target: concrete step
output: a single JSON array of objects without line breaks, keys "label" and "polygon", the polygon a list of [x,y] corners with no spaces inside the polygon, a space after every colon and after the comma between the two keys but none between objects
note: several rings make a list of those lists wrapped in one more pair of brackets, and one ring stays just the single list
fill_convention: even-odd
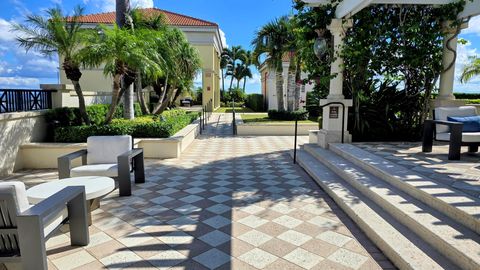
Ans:
[{"label": "concrete step", "polygon": [[299,150],[297,158],[298,162],[307,172],[351,218],[392,262],[400,269],[418,269],[422,270],[445,269],[460,269],[454,264],[424,241],[411,232],[408,228],[399,222],[375,203],[345,181],[336,174],[326,167],[317,159],[305,150]]},{"label": "concrete step", "polygon": [[404,192],[392,185],[373,175],[333,152],[319,147],[315,145],[306,145],[305,149],[326,166],[363,194],[369,198],[417,235],[462,268],[463,269],[480,269],[480,236],[475,232],[426,204]]},{"label": "concrete step", "polygon": [[427,204],[466,226],[480,235],[480,199],[471,196],[457,189],[430,179],[423,175],[364,150],[350,144],[330,144],[330,150],[334,152],[372,174],[391,184],[419,200]]}]

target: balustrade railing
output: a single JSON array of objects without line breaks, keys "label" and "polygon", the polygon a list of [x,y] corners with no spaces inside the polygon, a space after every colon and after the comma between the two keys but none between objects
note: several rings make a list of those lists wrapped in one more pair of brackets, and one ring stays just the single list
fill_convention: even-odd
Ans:
[{"label": "balustrade railing", "polygon": [[47,109],[52,109],[52,92],[55,92],[55,90],[46,90],[24,89],[0,89],[0,113],[18,112],[25,111],[33,111]]}]

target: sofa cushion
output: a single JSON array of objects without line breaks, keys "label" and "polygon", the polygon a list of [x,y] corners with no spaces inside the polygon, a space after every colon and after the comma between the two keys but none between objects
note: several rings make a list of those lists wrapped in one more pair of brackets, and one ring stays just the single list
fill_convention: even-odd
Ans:
[{"label": "sofa cushion", "polygon": [[[480,132],[463,132],[462,135],[462,142],[480,142]],[[437,140],[444,141],[449,141],[450,139],[450,133],[437,133],[436,138]]]},{"label": "sofa cushion", "polygon": [[[463,117],[468,116],[477,115],[476,108],[473,106],[463,106],[459,107],[439,107],[435,108],[435,120],[439,120],[448,121],[448,117]],[[444,125],[436,125],[436,132],[439,133],[445,133],[449,132],[449,127]]]},{"label": "sofa cushion", "polygon": [[13,193],[15,201],[16,199],[17,207],[20,213],[30,208],[30,205],[27,198],[25,186],[23,182],[15,181],[9,181],[5,182],[1,182],[0,185],[0,190],[12,187],[14,188]]},{"label": "sofa cushion", "polygon": [[463,125],[463,132],[480,132],[480,116],[476,116],[456,117],[452,117],[448,116],[447,119],[449,121],[462,123]]},{"label": "sofa cushion", "polygon": [[98,164],[86,165],[78,167],[71,169],[71,177],[93,176],[118,177],[118,166],[115,162],[115,164]]},{"label": "sofa cushion", "polygon": [[122,154],[132,149],[132,137],[127,135],[122,136],[92,136],[87,139],[87,164],[110,164],[117,163],[117,157]]}]

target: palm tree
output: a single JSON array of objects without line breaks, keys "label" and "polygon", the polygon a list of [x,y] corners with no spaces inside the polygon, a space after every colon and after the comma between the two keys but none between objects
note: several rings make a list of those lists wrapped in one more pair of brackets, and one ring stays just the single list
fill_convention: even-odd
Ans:
[{"label": "palm tree", "polygon": [[255,37],[252,41],[252,46],[254,47],[253,58],[258,67],[260,64],[259,56],[266,54],[267,56],[265,61],[269,67],[275,69],[277,98],[278,110],[284,110],[283,91],[282,58],[284,52],[288,51],[291,41],[291,35],[289,34],[288,17],[283,16],[268,23],[255,33]]},{"label": "palm tree", "polygon": [[240,46],[233,46],[231,49],[227,48],[224,53],[228,55],[230,60],[228,64],[227,65],[227,75],[231,76],[230,86],[229,89],[232,89],[233,84],[233,80],[234,80],[236,76],[235,74],[235,70],[237,62],[241,61],[246,58],[245,57],[246,51]]},{"label": "palm tree", "polygon": [[225,80],[228,64],[229,64],[231,60],[229,54],[228,54],[225,52],[223,52],[221,56],[220,66],[221,70],[222,88],[222,92],[226,91],[225,90]]},{"label": "palm tree", "polygon": [[470,63],[468,64],[463,68],[460,80],[462,83],[466,83],[472,79],[474,77],[480,75],[480,58],[476,56],[472,56],[474,57],[469,57]]},{"label": "palm tree", "polygon": [[82,64],[88,68],[95,68],[104,65],[103,71],[105,75],[111,75],[113,78],[112,102],[105,120],[106,124],[110,123],[117,108],[121,88],[122,78],[129,73],[134,73],[137,69],[141,69],[141,73],[151,75],[157,73],[160,68],[156,62],[150,56],[152,55],[145,53],[147,48],[152,44],[136,35],[129,29],[122,29],[115,25],[112,30],[102,26],[100,31],[91,35],[91,40],[85,47],[80,50],[79,54]]},{"label": "palm tree", "polygon": [[79,101],[79,110],[84,123],[90,126],[90,121],[86,109],[85,101],[81,87],[79,82],[82,75],[76,53],[81,45],[82,35],[81,25],[79,18],[83,13],[83,8],[77,6],[72,17],[65,18],[61,9],[57,7],[46,10],[47,18],[37,15],[28,15],[25,24],[13,24],[13,30],[21,34],[17,39],[18,44],[27,50],[34,49],[39,51],[46,56],[51,56],[57,53],[62,60],[63,58],[62,66],[67,78],[72,82]]},{"label": "palm tree", "polygon": [[157,88],[156,92],[160,94],[159,103],[154,107],[153,114],[161,114],[176,98],[181,92],[189,89],[193,86],[193,82],[196,75],[201,66],[200,56],[197,50],[192,47],[181,30],[174,28],[168,28],[160,32],[160,36],[156,38],[157,50],[160,54],[162,59],[161,61],[165,67],[164,77],[154,82],[154,89]]},{"label": "palm tree", "polygon": [[243,91],[245,94],[246,84],[247,78],[252,78],[253,75],[251,70],[250,67],[253,63],[252,58],[252,52],[250,51],[246,51],[244,60],[243,65],[244,67],[242,71],[242,78],[244,79],[243,86]]},{"label": "palm tree", "polygon": [[[132,119],[135,117],[134,112],[133,95],[134,97],[133,88],[133,84],[132,84],[135,80],[135,74],[125,74],[122,79],[123,83],[122,84],[122,92],[124,92],[124,119]],[[119,28],[127,27],[127,23],[128,15],[130,12],[130,0],[116,0],[116,23]]]}]

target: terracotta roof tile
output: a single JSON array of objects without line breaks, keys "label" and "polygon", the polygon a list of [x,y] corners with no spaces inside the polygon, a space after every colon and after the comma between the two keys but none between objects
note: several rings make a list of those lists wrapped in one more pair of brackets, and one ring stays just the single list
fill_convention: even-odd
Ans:
[{"label": "terracotta roof tile", "polygon": [[[180,14],[156,8],[147,8],[139,10],[146,16],[152,16],[160,14],[164,14],[166,18],[169,25],[176,26],[219,26],[215,23],[211,22]],[[80,22],[87,23],[112,24],[115,22],[115,12],[107,12],[105,13],[101,13],[85,15],[80,17]]]}]

